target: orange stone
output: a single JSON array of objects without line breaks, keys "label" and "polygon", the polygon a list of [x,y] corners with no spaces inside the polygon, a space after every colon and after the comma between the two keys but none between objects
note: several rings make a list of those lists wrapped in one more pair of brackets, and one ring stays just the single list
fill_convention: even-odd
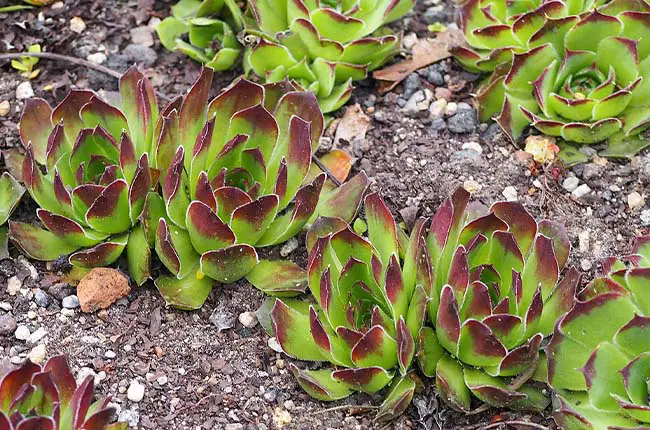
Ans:
[{"label": "orange stone", "polygon": [[119,271],[111,268],[94,268],[82,278],[77,287],[77,293],[82,311],[88,313],[107,308],[121,298],[127,296],[130,292],[130,288],[128,278]]}]

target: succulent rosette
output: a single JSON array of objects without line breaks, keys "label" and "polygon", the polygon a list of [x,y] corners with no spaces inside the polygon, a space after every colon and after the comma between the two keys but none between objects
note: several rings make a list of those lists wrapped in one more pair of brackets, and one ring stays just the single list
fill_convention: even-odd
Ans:
[{"label": "succulent rosette", "polygon": [[[647,145],[646,140],[637,138],[650,124],[650,38],[650,6],[642,0],[632,1],[616,0],[581,15],[546,19],[544,27],[533,36],[526,52],[514,54],[510,67],[498,67],[477,95],[482,121],[495,116],[502,128],[513,141],[517,141],[530,124],[546,135],[562,137],[565,141],[589,144],[609,139],[610,147],[604,155],[615,156],[630,156]],[[544,6],[557,3],[564,7],[564,3],[552,2]]]},{"label": "succulent rosette", "polygon": [[177,50],[217,71],[227,70],[233,67],[241,52],[241,46],[237,38],[237,33],[243,29],[243,15],[239,7],[234,0],[181,0],[171,8],[172,16],[166,18],[155,28],[163,46],[170,51]]},{"label": "succulent rosette", "polygon": [[64,355],[50,358],[43,367],[27,361],[16,369],[0,369],[0,429],[7,430],[126,430],[127,423],[111,423],[117,413],[113,407],[109,407],[109,398],[93,402],[93,376],[89,376],[78,386]]},{"label": "succulent rosette", "polygon": [[626,257],[627,267],[620,259],[608,258],[602,262],[602,274],[587,285],[579,294],[579,302],[557,323],[551,343],[547,346],[549,384],[556,390],[554,416],[559,425],[568,430],[581,429],[605,430],[610,429],[644,429],[650,427],[650,410],[648,382],[650,367],[650,301],[647,296],[650,283],[650,237],[644,236],[636,239],[632,255]]},{"label": "succulent rosette", "polygon": [[574,296],[580,277],[575,269],[569,268],[560,281],[560,275],[568,259],[570,244],[563,227],[547,220],[538,223],[518,202],[496,202],[489,210],[481,205],[469,204],[469,194],[460,187],[445,201],[432,218],[427,240],[435,281],[429,304],[429,315],[436,330],[426,327],[420,333],[418,358],[423,374],[434,378],[442,398],[455,409],[466,412],[470,411],[472,394],[486,405],[519,409],[545,409],[549,400],[531,384],[527,384],[540,363],[540,349],[543,339],[552,332],[556,319],[569,310],[575,301]]},{"label": "succulent rosette", "polygon": [[27,190],[39,207],[37,215],[45,229],[28,223],[10,222],[9,237],[26,255],[38,260],[53,260],[68,254],[71,264],[83,267],[106,266],[116,261],[126,248],[132,277],[139,283],[144,282],[149,273],[149,259],[142,225],[139,219],[148,194],[157,181],[157,175],[149,156],[158,109],[154,92],[148,80],[136,69],[132,68],[120,78],[121,108],[109,104],[92,91],[74,89],[53,110],[45,100],[36,98],[27,101],[20,123],[20,138],[27,151],[23,164],[22,177]]},{"label": "succulent rosette", "polygon": [[523,53],[548,41],[549,34],[556,28],[569,23],[564,19],[569,16],[578,15],[605,2],[601,0],[582,0],[569,2],[561,0],[544,1],[540,0],[515,1],[497,0],[468,0],[459,5],[459,22],[465,36],[467,46],[456,46],[452,48],[453,55],[464,67],[473,72],[491,72],[501,65],[509,66],[513,58],[513,54]]},{"label": "succulent rosette", "polygon": [[192,309],[202,306],[215,280],[224,283],[235,282],[248,274],[258,264],[259,258],[255,248],[279,244],[294,236],[319,214],[338,214],[350,220],[355,214],[368,181],[365,174],[360,174],[336,189],[331,189],[325,175],[312,166],[312,155],[322,134],[324,121],[316,98],[312,93],[299,91],[287,82],[262,85],[240,79],[208,103],[213,73],[211,69],[205,68],[186,96],[171,103],[163,112],[156,153],[157,163],[165,174],[161,179],[162,196],[145,209],[145,217],[157,224],[152,238],[158,257],[173,276],[161,276],[155,282],[168,304],[181,308]]},{"label": "succulent rosette", "polygon": [[384,202],[376,193],[365,197],[365,214],[367,222],[367,238],[355,233],[345,221],[339,218],[319,218],[306,235],[309,252],[308,277],[313,300],[287,299],[276,299],[270,302],[270,328],[286,354],[301,360],[330,362],[335,367],[315,370],[303,370],[292,364],[291,369],[303,389],[314,398],[326,401],[341,399],[356,391],[375,393],[389,386],[377,418],[389,419],[401,414],[410,403],[416,387],[411,375],[417,336],[425,318],[428,292],[431,286],[429,260],[422,257],[426,246],[423,234],[424,220],[417,221],[410,237],[404,240],[404,249],[400,248],[396,223]]},{"label": "succulent rosette", "polygon": [[382,65],[399,50],[401,38],[380,29],[385,24],[404,16],[415,3],[411,0],[373,0],[365,2],[327,2],[295,0],[249,0],[249,7],[255,23],[247,26],[247,32],[260,38],[259,42],[245,54],[244,65],[269,82],[274,82],[288,78],[296,82],[302,87],[317,94],[322,110],[326,113],[338,109],[350,98],[353,81],[364,79],[368,72]]}]

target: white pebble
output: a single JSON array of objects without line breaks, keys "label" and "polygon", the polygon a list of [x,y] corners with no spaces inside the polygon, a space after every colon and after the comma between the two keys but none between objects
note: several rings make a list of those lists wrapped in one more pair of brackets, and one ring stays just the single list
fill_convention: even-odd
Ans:
[{"label": "white pebble", "polygon": [[628,204],[631,209],[635,209],[643,207],[645,204],[645,200],[637,191],[630,193],[627,198],[627,200]]},{"label": "white pebble", "polygon": [[256,326],[258,321],[254,312],[247,311],[240,314],[238,318],[240,323],[244,326],[250,328],[254,327]]},{"label": "white pebble", "polygon": [[30,335],[30,331],[28,327],[24,325],[21,325],[16,328],[14,335],[18,340],[23,340],[23,341],[28,339]]},{"label": "white pebble", "polygon": [[281,346],[277,340],[276,337],[272,337],[268,339],[267,344],[271,349],[277,352],[283,352],[283,350]]},{"label": "white pebble", "polygon": [[43,328],[39,328],[34,332],[27,338],[27,342],[31,344],[35,344],[45,337],[47,335],[47,331]]},{"label": "white pebble", "polygon": [[107,350],[104,355],[106,358],[111,359],[112,359],[116,357],[116,353],[115,352],[111,350]]},{"label": "white pebble", "polygon": [[42,363],[45,359],[46,355],[46,348],[44,344],[40,344],[36,346],[29,352],[28,357],[28,359],[33,363],[38,364]]},{"label": "white pebble", "polygon": [[518,199],[517,190],[512,186],[508,186],[503,190],[502,194],[506,199],[508,201],[517,201]]},{"label": "white pebble", "polygon": [[572,196],[576,198],[580,198],[585,196],[591,192],[591,188],[586,184],[582,184],[572,191]]},{"label": "white pebble", "polygon": [[102,64],[107,61],[107,57],[104,53],[98,52],[99,53],[94,53],[87,56],[87,60],[95,64]]},{"label": "white pebble", "polygon": [[23,82],[16,87],[16,97],[18,100],[22,100],[34,97],[35,94],[31,84],[29,81],[25,81],[27,82]]},{"label": "white pebble", "polygon": [[566,191],[571,192],[572,192],[577,188],[579,184],[579,180],[577,177],[573,176],[569,176],[563,181],[562,186]]},{"label": "white pebble", "polygon": [[7,292],[10,296],[14,296],[18,294],[19,293],[22,286],[22,281],[15,276],[11,276],[7,281],[7,286],[6,290]]},{"label": "white pebble", "polygon": [[483,151],[483,150],[481,146],[478,142],[472,141],[470,141],[463,144],[462,147],[463,150],[471,150],[476,152],[480,155]]},{"label": "white pebble", "polygon": [[127,393],[127,397],[130,401],[135,402],[139,402],[144,398],[145,392],[145,387],[141,383],[134,379],[130,384]]},{"label": "white pebble", "polygon": [[82,33],[86,28],[86,24],[82,18],[75,16],[70,21],[70,30],[78,34]]}]

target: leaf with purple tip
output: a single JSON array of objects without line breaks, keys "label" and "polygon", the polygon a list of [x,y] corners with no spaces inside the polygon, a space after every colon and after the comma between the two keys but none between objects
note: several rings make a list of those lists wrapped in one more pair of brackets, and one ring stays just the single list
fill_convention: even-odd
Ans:
[{"label": "leaf with purple tip", "polygon": [[200,309],[206,300],[212,289],[214,281],[206,277],[199,279],[192,272],[182,279],[174,276],[160,276],[155,280],[155,284],[168,306],[183,310],[193,310]]},{"label": "leaf with purple tip", "polygon": [[307,275],[305,271],[293,262],[285,260],[274,261],[266,260],[262,260],[246,275],[246,279],[254,286],[266,294],[279,297],[293,297],[305,292],[308,284]]},{"label": "leaf with purple tip", "polygon": [[114,263],[121,255],[126,247],[130,233],[125,233],[110,238],[103,242],[90,248],[80,250],[70,255],[69,259],[70,263],[76,266],[85,268],[104,267]]},{"label": "leaf with purple tip", "polygon": [[63,241],[51,232],[26,223],[9,221],[9,237],[13,243],[27,255],[31,258],[43,261],[50,261],[55,260],[63,255],[67,255],[77,250],[80,246]]},{"label": "leaf with purple tip", "polygon": [[54,127],[51,120],[52,110],[50,106],[44,99],[38,98],[27,99],[19,124],[20,135],[23,146],[27,148],[31,142],[33,149],[35,158],[39,164],[46,164],[46,154],[48,139]]},{"label": "leaf with purple tip", "polygon": [[246,243],[255,244],[263,235],[274,220],[278,210],[279,198],[275,195],[267,195],[243,205],[233,211],[230,226],[236,237],[239,243]]},{"label": "leaf with purple tip", "polygon": [[247,275],[258,263],[258,256],[254,247],[246,244],[236,244],[217,250],[209,251],[200,256],[200,268],[203,273],[211,278],[223,283],[230,283],[238,281]]}]

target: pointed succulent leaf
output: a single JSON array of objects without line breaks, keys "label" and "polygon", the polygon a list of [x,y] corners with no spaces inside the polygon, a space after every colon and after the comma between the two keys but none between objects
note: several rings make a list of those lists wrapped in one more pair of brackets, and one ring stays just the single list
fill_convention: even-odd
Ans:
[{"label": "pointed succulent leaf", "polygon": [[3,225],[7,220],[16,207],[25,191],[25,188],[20,185],[8,172],[4,172],[0,177],[0,225]]},{"label": "pointed succulent leaf", "polygon": [[246,275],[246,279],[254,286],[269,295],[280,297],[289,297],[296,296],[305,292],[307,285],[307,277],[306,272],[293,262],[281,260],[279,261],[261,260],[252,271]]},{"label": "pointed succulent leaf", "polygon": [[199,278],[192,273],[183,278],[174,277],[165,275],[158,277],[155,281],[155,285],[163,297],[167,305],[182,310],[194,310],[202,307],[212,289],[213,284],[213,280],[207,277]]}]

